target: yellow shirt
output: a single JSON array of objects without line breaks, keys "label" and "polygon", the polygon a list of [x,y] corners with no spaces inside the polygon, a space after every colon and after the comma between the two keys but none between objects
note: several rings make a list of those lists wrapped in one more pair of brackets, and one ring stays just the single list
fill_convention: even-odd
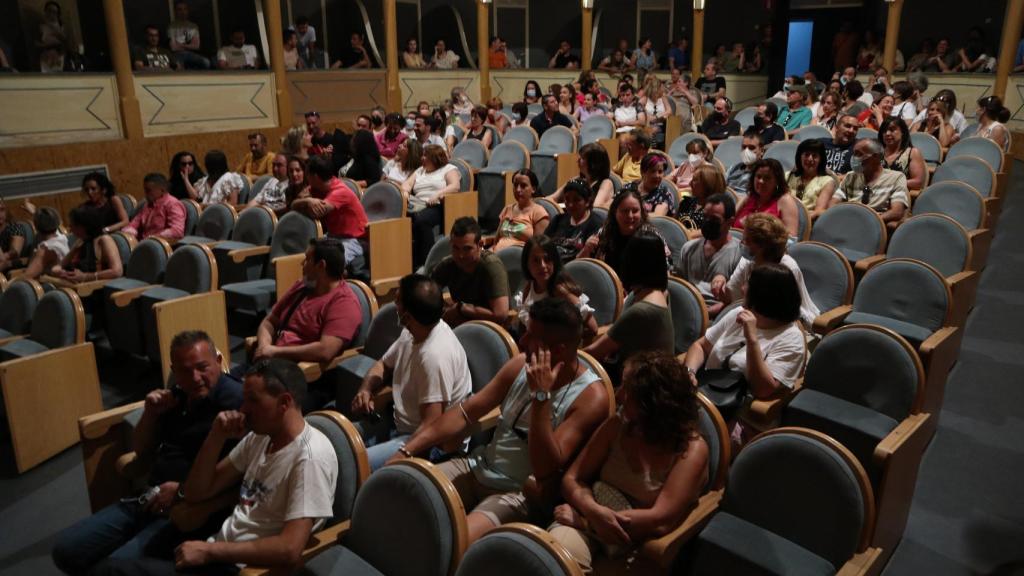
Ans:
[{"label": "yellow shirt", "polygon": [[272,163],[275,156],[273,152],[267,152],[260,160],[254,160],[251,152],[246,154],[245,158],[236,171],[247,176],[251,181],[261,176],[272,173]]},{"label": "yellow shirt", "polygon": [[634,161],[630,155],[626,153],[618,162],[612,170],[615,174],[619,175],[624,184],[641,179],[640,161]]}]

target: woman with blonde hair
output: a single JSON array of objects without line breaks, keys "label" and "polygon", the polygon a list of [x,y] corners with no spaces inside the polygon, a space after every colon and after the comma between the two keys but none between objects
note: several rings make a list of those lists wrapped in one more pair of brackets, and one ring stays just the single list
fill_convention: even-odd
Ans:
[{"label": "woman with blonde hair", "polygon": [[286,155],[307,160],[309,157],[308,149],[312,146],[312,136],[307,130],[306,125],[296,125],[289,129],[285,136],[281,139],[282,148],[281,152]]},{"label": "woman with blonde hair", "polygon": [[643,93],[640,97],[640,104],[643,108],[647,118],[648,124],[652,129],[655,143],[665,144],[665,130],[667,119],[673,112],[667,96],[663,81],[653,74],[645,75],[643,86]]},{"label": "woman with blonde hair", "polygon": [[695,168],[690,183],[690,194],[682,197],[677,210],[676,217],[684,223],[690,229],[699,230],[704,220],[703,207],[709,197],[726,192],[726,184],[723,174],[715,164],[706,163]]},{"label": "woman with blonde hair", "polygon": [[444,223],[443,200],[445,195],[460,192],[460,177],[457,167],[449,162],[447,151],[441,146],[428,144],[423,149],[421,166],[417,169],[403,182],[402,189],[408,199],[408,211],[412,220],[413,236],[413,266],[420,266],[425,260],[434,243],[433,228]]}]

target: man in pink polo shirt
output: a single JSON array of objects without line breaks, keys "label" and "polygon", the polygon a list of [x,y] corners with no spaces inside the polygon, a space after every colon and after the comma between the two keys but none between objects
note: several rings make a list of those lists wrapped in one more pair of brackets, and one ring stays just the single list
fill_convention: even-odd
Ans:
[{"label": "man in pink polo shirt", "polygon": [[355,193],[335,177],[330,161],[322,157],[314,157],[309,160],[306,170],[307,179],[310,185],[311,197],[295,200],[292,205],[293,209],[310,217],[321,221],[327,235],[340,240],[344,247],[345,262],[346,266],[364,255],[364,247],[362,241],[366,237],[368,220],[362,205]]},{"label": "man in pink polo shirt", "polygon": [[387,159],[392,159],[396,155],[398,148],[408,137],[403,131],[405,122],[402,116],[396,113],[391,113],[386,116],[385,121],[385,130],[375,136],[376,143],[380,152],[381,156]]},{"label": "man in pink polo shirt", "polygon": [[186,216],[184,205],[177,199],[168,193],[169,183],[163,175],[158,173],[150,173],[144,177],[145,196],[147,201],[123,231],[134,236],[139,240],[152,236],[162,237],[172,243],[181,239],[184,235]]}]

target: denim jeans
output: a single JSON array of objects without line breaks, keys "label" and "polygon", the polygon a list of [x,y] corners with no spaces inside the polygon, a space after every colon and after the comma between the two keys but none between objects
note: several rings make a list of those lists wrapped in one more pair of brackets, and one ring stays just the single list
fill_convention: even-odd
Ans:
[{"label": "denim jeans", "polygon": [[375,437],[365,440],[369,462],[371,467],[371,471],[375,471],[384,466],[389,459],[402,447],[411,436],[411,434],[399,434],[397,430],[391,429],[390,439],[385,441],[379,441]]},{"label": "denim jeans", "polygon": [[211,68],[211,64],[209,59],[195,52],[184,50],[174,54],[182,67],[186,69],[194,69],[207,70]]},{"label": "denim jeans", "polygon": [[100,563],[90,576],[177,576],[183,574],[192,574],[206,576],[231,576],[239,573],[239,568],[233,564],[214,564],[182,569],[176,569],[174,559],[144,558],[111,558]]}]

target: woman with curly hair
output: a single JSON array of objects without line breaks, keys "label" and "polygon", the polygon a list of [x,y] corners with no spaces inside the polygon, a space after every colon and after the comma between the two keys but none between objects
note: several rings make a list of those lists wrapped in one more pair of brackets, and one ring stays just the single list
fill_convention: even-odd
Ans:
[{"label": "woman with curly hair", "polygon": [[[611,205],[604,225],[599,233],[589,238],[577,257],[584,258],[592,257],[606,262],[624,280],[627,244],[632,237],[642,231],[660,237],[656,230],[648,221],[648,214],[644,206],[643,199],[637,190],[626,188],[617,195]],[[671,258],[671,253],[666,251],[666,259]]]},{"label": "woman with curly hair", "polygon": [[548,528],[550,532],[569,552],[585,573],[592,573],[592,560],[596,552],[614,557],[638,546],[647,540],[662,536],[679,524],[696,501],[708,480],[709,448],[698,432],[700,404],[694,387],[689,384],[684,367],[671,355],[664,352],[648,352],[637,355],[627,362],[619,395],[620,412],[602,424],[567,471],[562,482],[562,492],[566,502],[555,509],[555,523]]}]

